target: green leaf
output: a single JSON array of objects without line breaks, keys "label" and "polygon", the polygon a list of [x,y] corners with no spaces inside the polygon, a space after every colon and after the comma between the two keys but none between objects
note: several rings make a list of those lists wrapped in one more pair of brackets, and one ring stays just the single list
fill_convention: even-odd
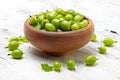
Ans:
[{"label": "green leaf", "polygon": [[11,37],[9,40],[9,42],[14,41],[22,42],[27,43],[28,41],[25,36],[14,36],[16,37]]},{"label": "green leaf", "polygon": [[20,42],[22,42],[27,43],[28,41],[25,36],[20,36],[18,37]]},{"label": "green leaf", "polygon": [[42,65],[41,63],[42,70],[45,70],[43,71],[48,72],[53,71],[53,67],[48,65],[47,63],[43,63]]}]

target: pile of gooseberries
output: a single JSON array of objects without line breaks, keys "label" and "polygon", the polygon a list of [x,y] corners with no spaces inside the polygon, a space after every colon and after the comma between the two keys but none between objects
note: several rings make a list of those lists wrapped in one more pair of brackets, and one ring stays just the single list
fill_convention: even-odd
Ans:
[{"label": "pile of gooseberries", "polygon": [[11,37],[9,40],[8,47],[7,45],[8,49],[12,52],[9,54],[7,54],[12,56],[12,58],[17,59],[21,59],[23,56],[23,51],[19,49],[18,49],[21,42],[25,42],[25,43],[29,41],[23,36],[19,36],[17,37]]},{"label": "pile of gooseberries", "polygon": [[[105,37],[102,41],[103,45],[99,47],[98,48],[100,54],[106,54],[107,50],[106,46],[107,47],[111,47],[115,42],[112,38],[108,37],[106,39]],[[91,39],[92,42],[96,42],[97,40],[97,35],[94,33]]]},{"label": "pile of gooseberries", "polygon": [[[28,42],[26,38],[23,36],[19,36],[17,37],[13,37],[9,39],[8,49],[12,52],[8,55],[11,55],[13,59],[21,59],[23,56],[23,51],[19,49],[18,49],[21,42]],[[62,63],[59,61],[54,61],[53,65],[51,66],[46,63],[41,64],[42,70],[44,70],[46,72],[53,71],[53,70],[57,72],[60,72],[62,67]],[[115,42],[112,38],[104,38],[103,41],[102,41],[104,45],[99,47],[98,47],[100,55],[101,54],[106,54],[106,52],[107,50],[105,46],[109,47],[113,45]],[[87,56],[84,58],[84,62],[86,66],[92,66],[96,64],[97,58],[95,55],[89,55],[90,56]],[[66,66],[68,70],[75,70],[76,64],[76,62],[72,59],[70,59],[66,61]],[[95,34],[94,33],[91,39],[92,42],[96,42],[97,40],[97,35]]]},{"label": "pile of gooseberries", "polygon": [[30,17],[28,21],[31,26],[39,30],[44,30],[53,32],[57,32],[70,31],[78,30],[88,26],[89,22],[81,13],[78,13],[71,9],[67,10],[66,11],[60,8],[58,8],[52,11],[48,11],[48,10],[45,12],[40,12],[39,14],[31,16]]},{"label": "pile of gooseberries", "polygon": [[[71,31],[78,30],[84,28],[88,26],[89,22],[85,17],[85,16],[80,13],[78,13],[71,9],[67,10],[66,11],[60,8],[58,8],[53,11],[48,11],[48,10],[45,12],[40,12],[39,14],[31,16],[30,17],[28,20],[29,24],[34,28],[38,29],[39,30],[44,30],[52,32],[60,32]],[[17,59],[21,59],[23,56],[23,51],[19,49],[18,49],[21,42],[28,42],[26,38],[21,36],[17,37],[14,37],[10,38],[8,46],[8,48],[11,52],[11,54],[8,54],[12,56],[12,58]],[[62,67],[62,65],[60,61],[54,61],[53,65],[51,66],[46,63],[41,64],[42,69],[47,72],[55,70],[54,71],[60,72]],[[99,47],[98,48],[100,54],[106,54],[107,50],[106,47],[108,47],[112,46],[115,42],[112,38],[104,38],[102,42],[103,42],[104,45]],[[96,64],[97,59],[95,55],[89,55],[84,58],[84,62],[86,66],[92,66]],[[68,70],[75,70],[76,64],[76,62],[74,60],[70,59],[66,61],[66,66]],[[91,39],[92,42],[96,42],[97,40],[97,35],[95,34],[94,33]]]},{"label": "pile of gooseberries", "polygon": [[[53,71],[60,72],[61,71],[62,65],[60,61],[54,61],[53,65],[51,66],[46,63],[42,63],[41,66],[42,70],[46,71],[44,72],[49,72],[55,70]],[[76,64],[76,62],[74,60],[70,59],[66,61],[66,66],[68,69],[69,70],[75,70]]]}]

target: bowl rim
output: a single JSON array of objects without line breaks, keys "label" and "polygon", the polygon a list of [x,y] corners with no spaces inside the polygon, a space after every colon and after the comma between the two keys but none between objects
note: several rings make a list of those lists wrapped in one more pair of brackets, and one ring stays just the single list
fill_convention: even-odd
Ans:
[{"label": "bowl rim", "polygon": [[84,31],[88,29],[91,25],[94,26],[93,21],[89,18],[85,16],[84,15],[85,19],[87,19],[89,22],[88,26],[87,26],[84,28],[77,30],[73,31],[69,31],[59,32],[52,32],[44,30],[39,30],[34,28],[30,25],[28,21],[29,19],[29,18],[25,21],[24,26],[25,27],[26,27],[35,32],[37,32],[43,34],[51,34],[55,35],[53,34],[57,35],[58,33],[58,35],[69,34],[76,34],[76,33]]}]

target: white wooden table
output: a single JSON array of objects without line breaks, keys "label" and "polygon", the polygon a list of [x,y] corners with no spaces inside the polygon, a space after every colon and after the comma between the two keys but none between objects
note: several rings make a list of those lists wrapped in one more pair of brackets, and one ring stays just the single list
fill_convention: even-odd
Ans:
[{"label": "white wooden table", "polygon": [[[109,32],[109,30],[112,30],[117,32],[120,33],[120,0],[1,0],[0,3],[0,80],[52,80],[120,80],[120,35],[117,35],[113,33]],[[51,9],[51,10],[56,8],[59,7],[65,9],[73,9],[84,14],[93,20],[95,27],[95,33],[96,33],[98,37],[97,42],[93,43],[94,42],[89,42],[87,45],[80,49],[76,50],[74,54],[66,57],[55,57],[40,53],[39,51],[30,44],[28,43],[24,43],[20,45],[20,49],[24,51],[24,58],[20,60],[15,60],[13,59],[9,56],[7,55],[11,52],[4,48],[6,47],[8,43],[8,39],[7,38],[14,36],[24,35],[23,30],[24,21],[31,15],[38,13],[38,12],[47,10]],[[45,62],[51,65],[55,60],[59,60],[63,63],[62,71],[59,73],[53,71],[48,73],[41,70],[41,68],[40,64],[44,62]],[[99,54],[97,47],[101,46],[102,44],[101,40],[106,37],[111,37],[117,41],[118,42],[111,47],[107,47],[107,53],[108,54],[104,55]],[[96,55],[99,60],[98,60],[96,65],[91,67],[88,67],[84,65],[83,60],[85,56],[89,55],[91,54]],[[68,71],[65,65],[65,61],[69,59],[74,59],[77,63],[76,71]],[[105,30],[107,29],[108,31]]]}]

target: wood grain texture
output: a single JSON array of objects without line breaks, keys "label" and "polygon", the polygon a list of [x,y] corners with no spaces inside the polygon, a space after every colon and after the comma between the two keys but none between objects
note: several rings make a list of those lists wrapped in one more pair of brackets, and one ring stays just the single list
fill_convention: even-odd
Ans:
[{"label": "wood grain texture", "polygon": [[88,18],[87,17],[85,18],[89,20],[89,25],[86,27],[82,29],[74,31],[62,32],[52,32],[41,30],[37,30],[35,29],[29,24],[28,19],[26,21],[24,25],[24,32],[26,37],[32,45],[33,45],[37,48],[40,49],[48,54],[58,56],[65,56],[71,54],[72,54],[73,51],[84,46],[85,45],[89,42],[94,32],[94,25],[92,21]]},{"label": "wood grain texture", "polygon": [[[110,32],[111,30],[116,31],[119,35],[120,33],[120,0],[0,0],[0,25],[1,23],[0,30],[0,80],[52,80],[120,80],[120,36]],[[43,53],[34,48],[30,43],[24,43],[20,44],[19,49],[21,49],[24,53],[24,54],[23,58],[19,60],[15,60],[10,56],[7,55],[11,53],[8,49],[5,48],[9,42],[9,38],[16,36],[22,36],[23,34],[23,25],[27,17],[28,19],[29,15],[32,15],[42,11],[55,9],[56,7],[61,8],[65,10],[70,9],[74,9],[74,10],[82,13],[83,14],[88,16],[93,22],[95,26],[95,32],[97,36],[97,42],[90,42],[82,48],[75,50],[74,54],[70,55],[71,56],[62,57],[50,56]],[[61,72],[60,73],[54,72],[56,71],[48,72],[44,72],[41,68],[40,64],[44,63],[48,63],[50,66],[56,60],[60,61],[62,64]],[[103,45],[101,41],[106,37],[110,37],[116,41],[118,42],[111,47],[107,47],[107,54],[103,55],[98,53],[98,47]],[[97,64],[93,66],[89,67],[85,66],[84,61],[83,63],[84,57],[88,56],[89,55],[95,55],[97,58]],[[76,71],[71,71],[67,70],[66,65],[66,60],[69,60],[67,59],[71,59],[75,60],[77,66],[76,67]]]}]

